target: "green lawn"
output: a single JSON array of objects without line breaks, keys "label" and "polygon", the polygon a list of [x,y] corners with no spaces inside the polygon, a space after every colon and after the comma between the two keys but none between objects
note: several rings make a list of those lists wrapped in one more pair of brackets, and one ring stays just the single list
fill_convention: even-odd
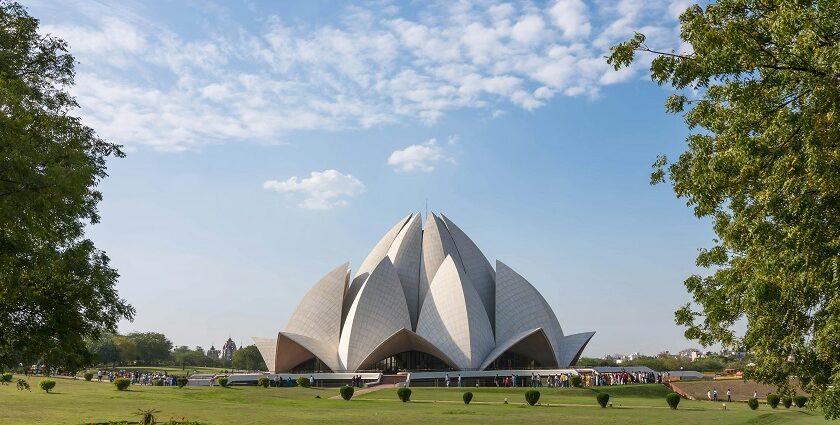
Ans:
[{"label": "green lawn", "polygon": [[[31,379],[32,392],[19,391],[12,385],[0,387],[0,424],[84,424],[114,420],[136,420],[132,413],[139,409],[159,409],[158,420],[185,419],[210,424],[262,424],[295,423],[363,424],[374,423],[439,424],[470,424],[553,423],[678,424],[682,425],[751,423],[796,424],[826,423],[818,412],[794,408],[773,410],[765,406],[751,412],[744,403],[731,403],[724,412],[720,403],[682,400],[678,411],[668,409],[664,400],[665,388],[657,385],[645,385],[608,388],[614,407],[605,409],[598,408],[592,389],[540,389],[542,406],[524,406],[524,389],[473,388],[473,404],[466,406],[461,402],[462,389],[413,388],[412,403],[398,402],[395,389],[389,388],[354,397],[351,401],[329,399],[338,393],[336,388],[322,389],[236,387],[230,389],[199,387],[176,388],[131,386],[131,391],[118,392],[111,384],[59,379],[53,394],[47,394],[37,388],[37,379]],[[509,405],[502,404],[507,397]]]}]

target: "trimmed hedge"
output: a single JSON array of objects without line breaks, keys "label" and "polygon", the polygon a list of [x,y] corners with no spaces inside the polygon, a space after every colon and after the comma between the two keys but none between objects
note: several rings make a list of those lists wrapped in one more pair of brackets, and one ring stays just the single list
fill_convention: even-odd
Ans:
[{"label": "trimmed hedge", "polygon": [[747,403],[749,407],[753,410],[754,410],[758,409],[759,405],[759,402],[757,398],[750,398]]},{"label": "trimmed hedge", "polygon": [[676,410],[681,400],[681,399],[680,395],[674,392],[670,392],[672,393],[667,394],[665,398],[667,403],[671,409],[675,409]]},{"label": "trimmed hedge", "polygon": [[610,396],[606,393],[598,393],[596,396],[597,401],[599,405],[604,409],[607,405],[609,401]]},{"label": "trimmed hedge", "polygon": [[269,386],[269,379],[265,377],[262,377],[257,380],[258,385],[264,388],[268,388]]},{"label": "trimmed hedge", "polygon": [[537,390],[533,390],[533,389],[525,392],[525,398],[527,403],[532,406],[536,404],[539,400],[541,393]]},{"label": "trimmed hedge", "polygon": [[164,384],[164,383],[163,379],[158,378],[153,380],[152,383],[153,386],[163,386]]},{"label": "trimmed hedge", "polygon": [[771,393],[769,393],[766,398],[767,401],[771,408],[776,409],[779,404],[781,400],[781,399],[778,395]]},{"label": "trimmed hedge", "polygon": [[2,375],[0,375],[0,382],[4,383],[5,384],[12,382],[13,378],[13,374],[11,373],[2,373]]},{"label": "trimmed hedge", "polygon": [[473,393],[469,392],[465,392],[462,397],[464,404],[470,404],[470,403],[473,398]]},{"label": "trimmed hedge", "polygon": [[573,387],[581,388],[582,386],[582,378],[578,375],[573,375],[571,378],[571,383]]},{"label": "trimmed hedge", "polygon": [[407,402],[410,401],[410,397],[412,392],[410,388],[402,387],[397,390],[397,395],[399,399],[403,402]]},{"label": "trimmed hedge", "polygon": [[42,380],[39,385],[41,389],[48,393],[56,386],[56,382],[53,380],[45,379],[47,380]]},{"label": "trimmed hedge", "polygon": [[792,404],[792,398],[788,396],[786,396],[782,398],[782,404],[783,404],[785,408],[790,408]]},{"label": "trimmed hedge", "polygon": [[125,390],[130,386],[131,382],[129,379],[125,378],[118,378],[113,381],[113,383],[117,389],[117,390],[121,391]]},{"label": "trimmed hedge", "polygon": [[805,406],[808,400],[808,397],[804,396],[796,396],[794,397],[793,398],[793,402],[796,407],[801,408]]},{"label": "trimmed hedge", "polygon": [[178,388],[182,388],[187,385],[189,381],[188,378],[184,377],[177,377],[176,380],[176,386],[177,384]]},{"label": "trimmed hedge", "polygon": [[339,391],[341,396],[344,400],[350,400],[352,397],[354,393],[354,389],[353,387],[348,385],[343,385],[345,386],[340,387]]},{"label": "trimmed hedge", "polygon": [[226,377],[222,377],[217,379],[217,383],[222,387],[227,387],[228,385],[229,379]]},{"label": "trimmed hedge", "polygon": [[308,388],[309,386],[309,382],[308,378],[302,377],[298,377],[295,381],[298,387]]},{"label": "trimmed hedge", "polygon": [[93,374],[93,373],[88,372],[83,375],[86,382],[87,381],[91,381],[94,375]]}]

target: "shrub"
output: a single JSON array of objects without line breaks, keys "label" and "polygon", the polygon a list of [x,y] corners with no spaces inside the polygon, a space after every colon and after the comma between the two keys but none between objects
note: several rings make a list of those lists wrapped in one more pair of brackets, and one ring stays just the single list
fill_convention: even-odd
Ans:
[{"label": "shrub", "polygon": [[779,396],[775,394],[769,393],[766,398],[768,403],[771,407],[775,409],[779,404],[781,400]]},{"label": "shrub", "polygon": [[308,388],[309,386],[309,381],[307,378],[303,377],[298,377],[295,381],[298,387]]},{"label": "shrub", "polygon": [[757,398],[750,398],[747,403],[749,407],[753,410],[755,410],[759,407],[759,403]]},{"label": "shrub", "polygon": [[788,396],[786,396],[782,398],[782,404],[783,404],[785,408],[790,408],[792,404],[792,398]]},{"label": "shrub", "polygon": [[117,390],[122,391],[126,390],[129,386],[130,386],[131,382],[129,379],[125,378],[118,378],[113,381],[113,383],[117,389]]},{"label": "shrub", "polygon": [[796,396],[794,397],[793,398],[793,402],[796,407],[801,408],[805,406],[808,400],[808,398],[804,396]]},{"label": "shrub", "polygon": [[672,392],[668,394],[665,396],[667,404],[670,406],[671,409],[677,409],[678,406],[680,402],[681,398],[677,393]]},{"label": "shrub", "polygon": [[265,377],[260,377],[257,382],[259,386],[263,386],[261,387],[266,388],[269,386],[269,379]]},{"label": "shrub", "polygon": [[603,408],[607,406],[610,397],[609,394],[603,393],[598,393],[596,396],[597,401],[599,405]]},{"label": "shrub", "polygon": [[345,386],[340,387],[339,391],[341,396],[344,400],[350,400],[352,397],[354,393],[354,389],[353,387],[348,385],[343,385]]},{"label": "shrub", "polygon": [[410,388],[402,387],[397,390],[398,399],[399,398],[402,402],[406,402],[410,401],[410,397],[412,392]]},{"label": "shrub", "polygon": [[39,385],[41,389],[48,393],[55,387],[56,383],[54,380],[45,379],[47,380],[42,380]]},{"label": "shrub", "polygon": [[184,377],[180,377],[176,378],[176,385],[179,387],[177,388],[182,388],[187,385],[189,381],[188,378]]},{"label": "shrub", "polygon": [[11,382],[12,382],[13,377],[12,373],[2,373],[4,374],[0,375],[0,382],[1,382],[5,385]]},{"label": "shrub", "polygon": [[153,386],[163,386],[164,382],[163,379],[158,378],[153,380],[152,383]]},{"label": "shrub", "polygon": [[30,387],[27,381],[19,378],[17,381],[17,389],[20,390],[26,390],[31,391]]},{"label": "shrub", "polygon": [[222,377],[217,379],[217,383],[222,387],[227,387],[228,385],[229,379],[226,377]]},{"label": "shrub", "polygon": [[525,392],[525,398],[527,403],[532,406],[536,404],[539,400],[540,396],[540,392],[532,389]]},{"label": "shrub", "polygon": [[573,375],[571,378],[571,383],[573,387],[578,387],[578,388],[582,387],[582,378],[578,375]]},{"label": "shrub", "polygon": [[156,419],[154,414],[161,412],[155,409],[147,409],[149,410],[138,409],[135,415],[140,416],[140,421],[138,422],[142,425],[151,425],[156,423]]},{"label": "shrub", "polygon": [[88,372],[84,374],[84,379],[87,381],[91,381],[93,377],[93,373]]},{"label": "shrub", "polygon": [[462,397],[463,399],[464,404],[470,404],[471,401],[473,397],[473,393],[469,392],[465,392]]}]

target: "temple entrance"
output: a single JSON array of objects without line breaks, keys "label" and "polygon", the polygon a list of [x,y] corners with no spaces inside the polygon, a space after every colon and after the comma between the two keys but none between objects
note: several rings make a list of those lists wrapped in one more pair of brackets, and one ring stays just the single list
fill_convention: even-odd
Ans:
[{"label": "temple entrance", "polygon": [[294,373],[303,373],[326,372],[333,372],[321,360],[316,357],[312,357],[314,358],[309,359],[290,369],[289,372]]},{"label": "temple entrance", "polygon": [[376,370],[386,374],[393,374],[402,371],[434,371],[455,370],[441,360],[430,354],[419,351],[406,351],[388,357],[378,361],[365,367],[366,370]]},{"label": "temple entrance", "polygon": [[524,369],[539,369],[553,366],[555,365],[544,365],[538,361],[528,356],[517,353],[509,350],[505,352],[494,361],[487,367],[487,370],[501,370]]}]

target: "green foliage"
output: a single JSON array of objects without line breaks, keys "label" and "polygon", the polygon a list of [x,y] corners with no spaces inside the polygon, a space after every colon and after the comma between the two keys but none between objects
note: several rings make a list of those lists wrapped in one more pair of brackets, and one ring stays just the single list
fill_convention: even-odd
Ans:
[{"label": "green foliage", "polygon": [[462,397],[464,404],[470,404],[470,403],[473,398],[473,393],[471,392],[465,392]]},{"label": "green foliage", "polygon": [[163,383],[163,379],[158,378],[153,380],[152,383],[153,386],[163,386],[164,382]]},{"label": "green foliage", "polygon": [[5,385],[11,382],[13,378],[13,374],[11,373],[2,373],[2,375],[0,375],[0,383],[2,383]]},{"label": "green foliage", "polygon": [[151,425],[156,423],[154,414],[161,412],[155,409],[150,409],[144,410],[139,408],[135,414],[135,415],[140,416],[140,421],[139,421],[141,425]]},{"label": "green foliage", "polygon": [[234,354],[232,361],[233,368],[241,370],[256,370],[263,371],[267,370],[265,363],[258,349],[255,345],[250,345],[237,350]]},{"label": "green foliage", "polygon": [[229,382],[229,379],[226,377],[222,377],[218,378],[216,382],[217,382],[219,386],[223,387],[227,387]]},{"label": "green foliage", "polygon": [[582,378],[578,375],[573,375],[571,378],[571,385],[574,387],[578,387],[578,388],[582,387]]},{"label": "green foliage", "polygon": [[309,382],[308,378],[303,377],[299,377],[295,379],[296,384],[300,387],[307,388],[309,387]]},{"label": "green foliage", "polygon": [[16,386],[18,390],[26,390],[31,391],[30,387],[28,383],[25,379],[21,378],[17,380],[17,384]]},{"label": "green foliage", "polygon": [[405,387],[401,387],[397,389],[397,395],[399,399],[403,402],[407,402],[410,401],[410,398],[412,391],[410,388]]},{"label": "green foliage", "polygon": [[785,408],[790,408],[792,404],[792,398],[788,396],[784,396],[783,398],[782,396],[782,404],[783,404]]},{"label": "green foliage", "polygon": [[339,392],[341,396],[344,400],[350,400],[352,397],[354,393],[354,389],[353,387],[348,385],[343,385],[345,386],[340,387]]},{"label": "green foliage", "polygon": [[87,372],[83,374],[85,381],[91,381],[94,375],[92,374],[94,373]]},{"label": "green foliage", "polygon": [[179,346],[172,351],[172,359],[176,365],[187,366],[199,366],[204,367],[211,366],[216,363],[216,360],[207,357],[206,353],[202,347],[195,347],[195,350],[185,346]]},{"label": "green foliage", "polygon": [[768,394],[766,398],[767,402],[771,407],[775,409],[779,404],[781,400],[781,399],[778,395],[771,393],[769,394]]},{"label": "green foliage", "polygon": [[[790,390],[789,378],[795,375],[828,419],[840,417],[840,398],[832,384],[840,380],[840,237],[840,96],[840,1],[798,1],[720,0],[691,6],[680,15],[681,36],[686,51],[664,51],[648,46],[642,33],[614,47],[608,62],[617,69],[631,65],[638,51],[655,55],[649,71],[654,82],[675,89],[665,105],[668,112],[681,114],[690,130],[685,151],[673,162],[661,155],[655,162],[651,180],[654,184],[669,180],[677,196],[684,199],[698,217],[711,219],[716,236],[714,245],[698,254],[697,265],[711,270],[706,276],[694,275],[683,282],[694,299],[676,312],[677,323],[686,327],[685,336],[707,346],[717,343],[755,353],[754,366],[744,371],[748,378]],[[735,331],[735,323],[747,323],[746,332]]]},{"label": "green foliage", "polygon": [[131,383],[130,379],[124,378],[118,378],[114,379],[113,384],[117,389],[119,391],[123,391],[127,389],[130,385]]},{"label": "green foliage", "polygon": [[46,380],[42,380],[39,384],[39,387],[43,390],[48,393],[56,386],[56,382],[54,380],[44,379]]},{"label": "green foliage", "polygon": [[532,406],[536,404],[539,400],[540,396],[540,392],[538,390],[530,389],[532,390],[527,390],[524,395],[527,403]]},{"label": "green foliage", "polygon": [[178,388],[182,388],[188,384],[188,378],[181,376],[180,376],[176,378],[176,384]]},{"label": "green foliage", "polygon": [[599,393],[596,395],[596,399],[599,405],[603,408],[604,408],[608,405],[610,397],[609,394],[605,393]]},{"label": "green foliage", "polygon": [[750,398],[747,402],[747,403],[750,408],[750,409],[754,410],[758,409],[759,405],[759,402],[757,398]]},{"label": "green foliage", "polygon": [[134,343],[136,359],[143,364],[156,364],[170,359],[173,345],[169,339],[163,334],[156,332],[134,332],[125,336]]},{"label": "green foliage", "polygon": [[793,402],[796,407],[801,408],[805,406],[808,401],[808,397],[804,396],[796,396],[794,397],[793,398]]},{"label": "green foliage", "polygon": [[268,388],[269,386],[269,379],[265,377],[260,377],[257,382],[259,386],[261,386],[264,388]]},{"label": "green foliage", "polygon": [[101,139],[78,118],[78,105],[69,92],[74,82],[74,61],[65,42],[38,28],[39,23],[18,3],[3,1],[0,6],[0,111],[0,224],[0,358],[0,365],[17,365],[20,359],[39,358],[49,367],[61,366],[71,371],[89,363],[92,358],[85,341],[115,330],[120,319],[133,319],[134,309],[116,293],[117,271],[111,267],[109,258],[84,236],[85,226],[99,222],[97,205],[103,195],[95,188],[106,176],[106,159],[124,156],[118,146]]},{"label": "green foliage", "polygon": [[665,396],[667,404],[668,404],[671,409],[677,409],[678,406],[681,400],[681,398],[679,394],[672,392]]}]

